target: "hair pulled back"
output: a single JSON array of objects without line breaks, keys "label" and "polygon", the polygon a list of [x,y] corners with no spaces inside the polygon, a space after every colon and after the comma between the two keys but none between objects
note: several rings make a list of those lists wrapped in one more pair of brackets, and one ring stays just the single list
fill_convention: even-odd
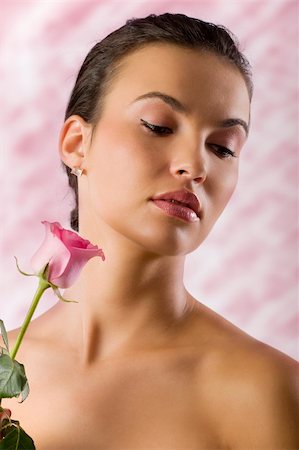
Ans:
[{"label": "hair pulled back", "polygon": [[[154,42],[170,43],[188,48],[206,50],[225,58],[236,66],[244,78],[251,101],[253,88],[250,64],[239,49],[239,44],[236,38],[226,27],[207,22],[181,14],[164,13],[160,15],[152,14],[144,18],[133,18],[126,21],[125,25],[114,31],[93,46],[87,55],[80,69],[68,103],[65,115],[65,120],[72,115],[79,115],[88,123],[92,125],[93,131],[101,116],[105,95],[118,72],[119,64],[122,58],[132,51]],[[76,175],[72,174],[70,168],[62,162],[62,167],[67,173],[69,185],[75,194],[75,207],[70,214],[70,223],[73,230],[78,231],[79,227],[78,212],[78,184]]]}]

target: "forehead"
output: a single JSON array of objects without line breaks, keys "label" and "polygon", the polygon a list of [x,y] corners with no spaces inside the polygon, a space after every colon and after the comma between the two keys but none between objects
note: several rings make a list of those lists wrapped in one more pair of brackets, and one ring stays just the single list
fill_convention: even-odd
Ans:
[{"label": "forehead", "polygon": [[116,76],[112,83],[107,96],[107,106],[116,106],[115,101],[119,105],[129,105],[135,98],[151,91],[159,91],[180,99],[192,113],[200,112],[205,109],[205,115],[216,114],[242,117],[247,122],[249,118],[250,102],[246,84],[238,68],[223,57],[204,50],[190,49],[171,44],[159,43],[152,43],[133,51],[121,59]]}]

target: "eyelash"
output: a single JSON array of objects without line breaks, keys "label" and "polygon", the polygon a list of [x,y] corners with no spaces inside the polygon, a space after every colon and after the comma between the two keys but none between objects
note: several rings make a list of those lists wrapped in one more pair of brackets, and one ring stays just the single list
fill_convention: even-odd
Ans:
[{"label": "eyelash", "polygon": [[154,133],[159,135],[163,135],[172,134],[173,131],[170,128],[156,125],[149,123],[142,119],[140,119],[143,125],[144,126]]},{"label": "eyelash", "polygon": [[[145,121],[144,119],[140,119],[142,125],[157,135],[164,136],[170,134],[174,133],[173,132],[170,128],[162,126],[155,125]],[[236,157],[236,153],[225,147],[220,145],[214,144],[210,144],[210,146],[215,148],[218,149],[217,153],[223,154],[223,158],[232,157]]]},{"label": "eyelash", "polygon": [[210,144],[211,147],[214,147],[220,150],[218,152],[225,156],[224,157],[224,158],[231,157],[235,157],[236,159],[236,153],[229,149],[223,146],[215,144]]}]

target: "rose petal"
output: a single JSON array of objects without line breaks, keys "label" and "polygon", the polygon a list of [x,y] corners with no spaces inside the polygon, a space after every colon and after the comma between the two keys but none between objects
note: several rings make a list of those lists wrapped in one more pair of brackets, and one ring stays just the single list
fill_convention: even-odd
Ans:
[{"label": "rose petal", "polygon": [[55,222],[51,223],[47,221],[42,221],[46,228],[46,235],[42,244],[31,259],[31,264],[36,273],[39,273],[48,261],[49,263],[48,276],[48,280],[52,283],[61,288],[66,288],[72,285],[75,281],[86,263],[93,257],[98,256],[105,260],[105,256],[102,250],[96,245],[91,244],[90,241],[83,238],[75,232],[64,229],[59,222]]},{"label": "rose petal", "polygon": [[43,242],[31,259],[31,265],[36,274],[44,267],[47,262],[49,262],[49,267],[48,275],[49,282],[53,278],[59,277],[63,272],[69,261],[71,256],[70,252],[56,235],[53,234],[52,228],[50,222],[44,221],[46,228],[46,234]]}]

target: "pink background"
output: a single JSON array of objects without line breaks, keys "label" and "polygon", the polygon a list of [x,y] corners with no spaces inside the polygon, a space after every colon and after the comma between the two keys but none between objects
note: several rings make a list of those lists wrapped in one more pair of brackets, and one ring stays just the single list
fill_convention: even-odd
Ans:
[{"label": "pink background", "polygon": [[[204,243],[186,259],[185,283],[190,292],[199,300],[254,337],[298,359],[298,287],[296,276],[298,254],[297,239],[298,226],[297,121],[298,88],[296,79],[298,28],[297,23],[298,5],[297,1],[119,1],[106,0],[94,2],[70,1],[1,2],[1,22],[0,31],[1,45],[0,72],[2,92],[1,111],[1,249],[1,288],[0,315],[9,330],[20,326],[28,309],[37,285],[37,278],[23,276],[17,271],[13,254],[17,257],[23,271],[32,272],[28,261],[43,239],[45,230],[40,220],[58,221],[69,229],[68,217],[73,201],[58,155],[58,137],[68,98],[78,70],[86,54],[95,43],[120,26],[129,18],[146,16],[151,13],[178,12],[227,26],[237,35],[247,56],[253,65],[255,88],[252,110],[252,123],[250,136],[242,154],[238,187],[227,207]],[[49,289],[43,297],[34,318],[38,316],[55,304],[57,300]]]}]

